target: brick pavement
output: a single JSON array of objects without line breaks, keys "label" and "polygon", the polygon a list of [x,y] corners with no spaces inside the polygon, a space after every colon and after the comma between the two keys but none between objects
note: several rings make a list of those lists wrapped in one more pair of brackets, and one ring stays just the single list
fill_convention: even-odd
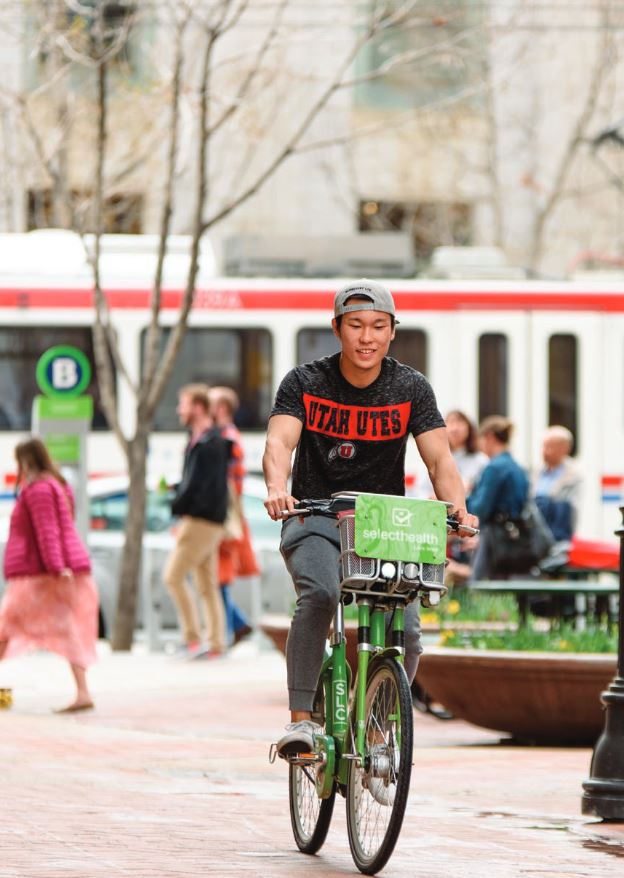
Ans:
[{"label": "brick pavement", "polygon": [[[14,686],[14,709],[0,712],[0,747],[3,805],[0,827],[0,878],[189,878],[240,874],[268,878],[297,875],[319,878],[357,874],[349,854],[342,799],[338,801],[328,840],[318,857],[307,857],[296,852],[290,831],[285,766],[267,763],[268,742],[275,739],[285,721],[285,666],[281,655],[243,643],[225,661],[180,663],[159,654],[109,654],[105,649],[91,676],[97,711],[73,717],[52,715],[50,710],[67,702],[72,694],[67,667],[56,657],[40,655],[0,664],[0,685]],[[417,714],[412,790],[402,836],[383,875],[437,878],[568,878],[621,876],[624,856],[624,826],[586,821],[580,814],[581,784],[588,775],[591,750],[580,748],[546,749],[500,745],[498,735],[457,721],[445,722]]]}]

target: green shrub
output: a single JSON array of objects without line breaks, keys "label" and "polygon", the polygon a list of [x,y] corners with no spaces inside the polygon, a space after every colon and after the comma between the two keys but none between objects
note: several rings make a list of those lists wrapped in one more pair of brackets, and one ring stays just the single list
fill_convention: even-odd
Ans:
[{"label": "green shrub", "polygon": [[495,650],[551,651],[560,652],[603,653],[617,652],[618,644],[617,629],[608,632],[605,625],[591,625],[584,631],[580,631],[567,624],[559,625],[548,630],[536,630],[530,623],[516,630],[498,631],[484,631],[467,632],[447,628],[442,632],[441,643],[446,646]]}]

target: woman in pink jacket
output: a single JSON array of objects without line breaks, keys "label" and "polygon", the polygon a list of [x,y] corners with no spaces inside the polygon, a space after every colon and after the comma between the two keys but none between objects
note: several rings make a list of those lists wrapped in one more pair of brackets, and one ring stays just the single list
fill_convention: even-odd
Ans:
[{"label": "woman in pink jacket", "polygon": [[89,556],[77,533],[74,523],[74,499],[71,489],[51,460],[45,445],[40,439],[33,438],[16,445],[18,496],[11,517],[9,535],[4,558],[4,575],[8,585],[0,609],[0,659],[7,658],[35,649],[44,649],[59,654],[69,662],[77,688],[76,699],[60,712],[73,712],[91,709],[94,705],[87,685],[86,668],[96,659],[95,646],[97,635],[98,595],[92,576]]}]

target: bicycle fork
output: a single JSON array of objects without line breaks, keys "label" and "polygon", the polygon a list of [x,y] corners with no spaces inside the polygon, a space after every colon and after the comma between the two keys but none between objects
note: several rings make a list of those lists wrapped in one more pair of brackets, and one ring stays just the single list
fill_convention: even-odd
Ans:
[{"label": "bicycle fork", "polygon": [[386,648],[386,616],[387,606],[375,606],[373,600],[366,598],[358,601],[358,667],[355,712],[356,725],[355,743],[355,751],[362,760],[366,752],[366,692],[368,680],[368,670],[371,654],[392,656],[403,665],[405,651],[404,608],[402,604],[395,604],[392,609],[392,633],[391,646]]}]

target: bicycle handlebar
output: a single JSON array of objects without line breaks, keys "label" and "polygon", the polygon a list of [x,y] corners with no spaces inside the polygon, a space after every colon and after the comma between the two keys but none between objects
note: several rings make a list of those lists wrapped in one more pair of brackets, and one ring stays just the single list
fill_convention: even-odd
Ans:
[{"label": "bicycle handlebar", "polygon": [[[339,496],[327,499],[307,499],[299,501],[296,505],[294,511],[282,510],[283,517],[305,517],[313,515],[318,515],[332,518],[336,518],[340,512],[355,510],[355,502],[354,498]],[[460,531],[466,536],[471,536],[479,534],[479,529],[460,524],[455,517],[452,515],[447,517],[446,522],[447,527],[461,536]]]}]

